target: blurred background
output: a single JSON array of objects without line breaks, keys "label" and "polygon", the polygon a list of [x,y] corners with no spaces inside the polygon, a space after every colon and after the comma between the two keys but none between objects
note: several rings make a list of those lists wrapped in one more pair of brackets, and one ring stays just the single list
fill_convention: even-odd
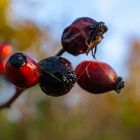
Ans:
[{"label": "blurred background", "polygon": [[[46,96],[40,89],[38,85],[27,90],[16,100],[10,109],[0,110],[0,140],[81,140],[139,140],[140,138],[140,85],[140,19],[138,15],[140,12],[140,1],[138,0],[129,1],[125,0],[73,0],[69,1],[59,0],[0,0],[0,43],[7,42],[11,44],[13,48],[13,53],[18,51],[26,53],[32,56],[38,60],[54,55],[61,49],[61,36],[64,29],[66,27],[74,20],[79,17],[91,17],[98,21],[104,21],[110,30],[104,35],[103,41],[99,44],[97,54],[96,56],[98,60],[106,62],[112,66],[125,80],[125,87],[119,95],[113,92],[97,95],[88,93],[80,88],[77,84],[74,87],[67,95],[55,98]],[[4,102],[11,97],[14,92],[14,87],[1,76],[0,79],[0,103]],[[67,53],[66,52],[63,56],[72,61],[74,67],[83,60],[90,59],[94,59],[90,56],[82,55],[75,57]]]}]

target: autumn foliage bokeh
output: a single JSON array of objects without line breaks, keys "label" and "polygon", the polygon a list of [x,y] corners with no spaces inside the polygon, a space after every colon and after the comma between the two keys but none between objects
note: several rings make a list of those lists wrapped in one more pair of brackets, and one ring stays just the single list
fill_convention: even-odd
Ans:
[{"label": "autumn foliage bokeh", "polygon": [[[0,111],[0,140],[70,140],[138,140],[140,137],[140,106],[140,84],[139,80],[140,78],[139,74],[140,68],[140,36],[138,40],[134,38],[128,42],[128,46],[131,51],[130,51],[127,62],[128,77],[126,78],[125,87],[121,93],[122,94],[116,94],[115,92],[111,92],[106,94],[96,95],[92,95],[81,89],[76,85],[71,91],[68,95],[56,98],[45,96],[38,86],[36,86],[24,92],[22,96],[13,104],[12,108]],[[13,52],[18,52],[16,51],[24,52],[33,56],[38,60],[40,60],[51,55],[54,55],[61,47],[60,42],[57,42],[53,37],[50,26],[46,26],[43,30],[36,25],[33,21],[26,20],[26,21],[19,22],[11,20],[8,14],[10,11],[8,4],[9,4],[8,0],[0,0],[0,43],[5,41],[10,43],[13,47]],[[5,95],[0,93],[0,98],[3,98],[3,96],[8,96],[8,89],[10,85],[3,76],[1,76],[0,83],[0,92],[4,91]],[[45,48],[43,45],[45,41],[46,43]]]}]

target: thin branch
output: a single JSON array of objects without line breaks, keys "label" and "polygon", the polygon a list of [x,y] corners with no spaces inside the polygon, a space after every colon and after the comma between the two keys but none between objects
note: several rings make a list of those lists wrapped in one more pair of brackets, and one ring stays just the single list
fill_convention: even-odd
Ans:
[{"label": "thin branch", "polygon": [[54,56],[61,56],[65,51],[65,49],[63,48]]},{"label": "thin branch", "polygon": [[22,89],[16,88],[15,94],[7,101],[4,103],[0,105],[0,109],[9,108],[10,108],[13,103],[22,93],[25,89]]}]

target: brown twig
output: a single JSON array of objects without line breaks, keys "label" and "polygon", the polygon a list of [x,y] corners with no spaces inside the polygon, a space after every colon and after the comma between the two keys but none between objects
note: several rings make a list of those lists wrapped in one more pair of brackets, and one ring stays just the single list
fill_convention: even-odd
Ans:
[{"label": "brown twig", "polygon": [[54,56],[61,56],[65,51],[65,49],[63,48]]},{"label": "brown twig", "polygon": [[15,94],[7,101],[4,103],[0,105],[0,109],[9,108],[10,108],[10,107],[15,100],[20,96],[25,89],[22,89],[16,88]]}]

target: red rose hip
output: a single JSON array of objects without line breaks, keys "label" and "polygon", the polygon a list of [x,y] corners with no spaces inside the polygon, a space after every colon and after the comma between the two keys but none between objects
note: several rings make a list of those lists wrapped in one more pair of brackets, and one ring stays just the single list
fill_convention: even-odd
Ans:
[{"label": "red rose hip", "polygon": [[16,53],[12,55],[8,60],[5,67],[5,74],[6,76],[9,80],[10,81],[17,87],[20,88],[28,88],[38,83],[40,75],[40,68],[36,61],[32,58],[28,56],[23,54],[24,53]]},{"label": "red rose hip", "polygon": [[2,43],[1,45],[0,43],[0,59],[2,59],[0,60],[5,59],[11,55],[12,51],[12,46],[10,44],[6,43]]},{"label": "red rose hip", "polygon": [[102,93],[107,92],[113,90],[114,90],[118,93],[120,92],[121,88],[125,87],[124,86],[124,82],[122,78],[118,76],[116,72],[115,72],[111,66],[106,63],[97,61],[84,61],[78,65],[76,69],[77,81],[77,82],[80,86],[80,87],[89,92],[94,93]]},{"label": "red rose hip", "polygon": [[[65,28],[62,34],[61,42],[62,42],[63,49],[71,54],[75,55],[76,56],[84,53],[88,54],[91,49],[95,48],[95,53],[96,51],[96,46],[100,43],[103,38],[103,34],[107,31],[107,26],[102,22],[98,22],[91,18],[87,17],[82,17],[77,19],[72,23],[72,24]],[[93,55],[95,55],[94,53]]]},{"label": "red rose hip", "polygon": [[0,60],[0,75],[4,74],[5,68],[5,61],[7,60]]},{"label": "red rose hip", "polygon": [[12,51],[12,46],[10,44],[6,43],[1,43],[0,46],[0,75],[4,74],[5,68],[5,64],[9,56],[11,55]]}]

